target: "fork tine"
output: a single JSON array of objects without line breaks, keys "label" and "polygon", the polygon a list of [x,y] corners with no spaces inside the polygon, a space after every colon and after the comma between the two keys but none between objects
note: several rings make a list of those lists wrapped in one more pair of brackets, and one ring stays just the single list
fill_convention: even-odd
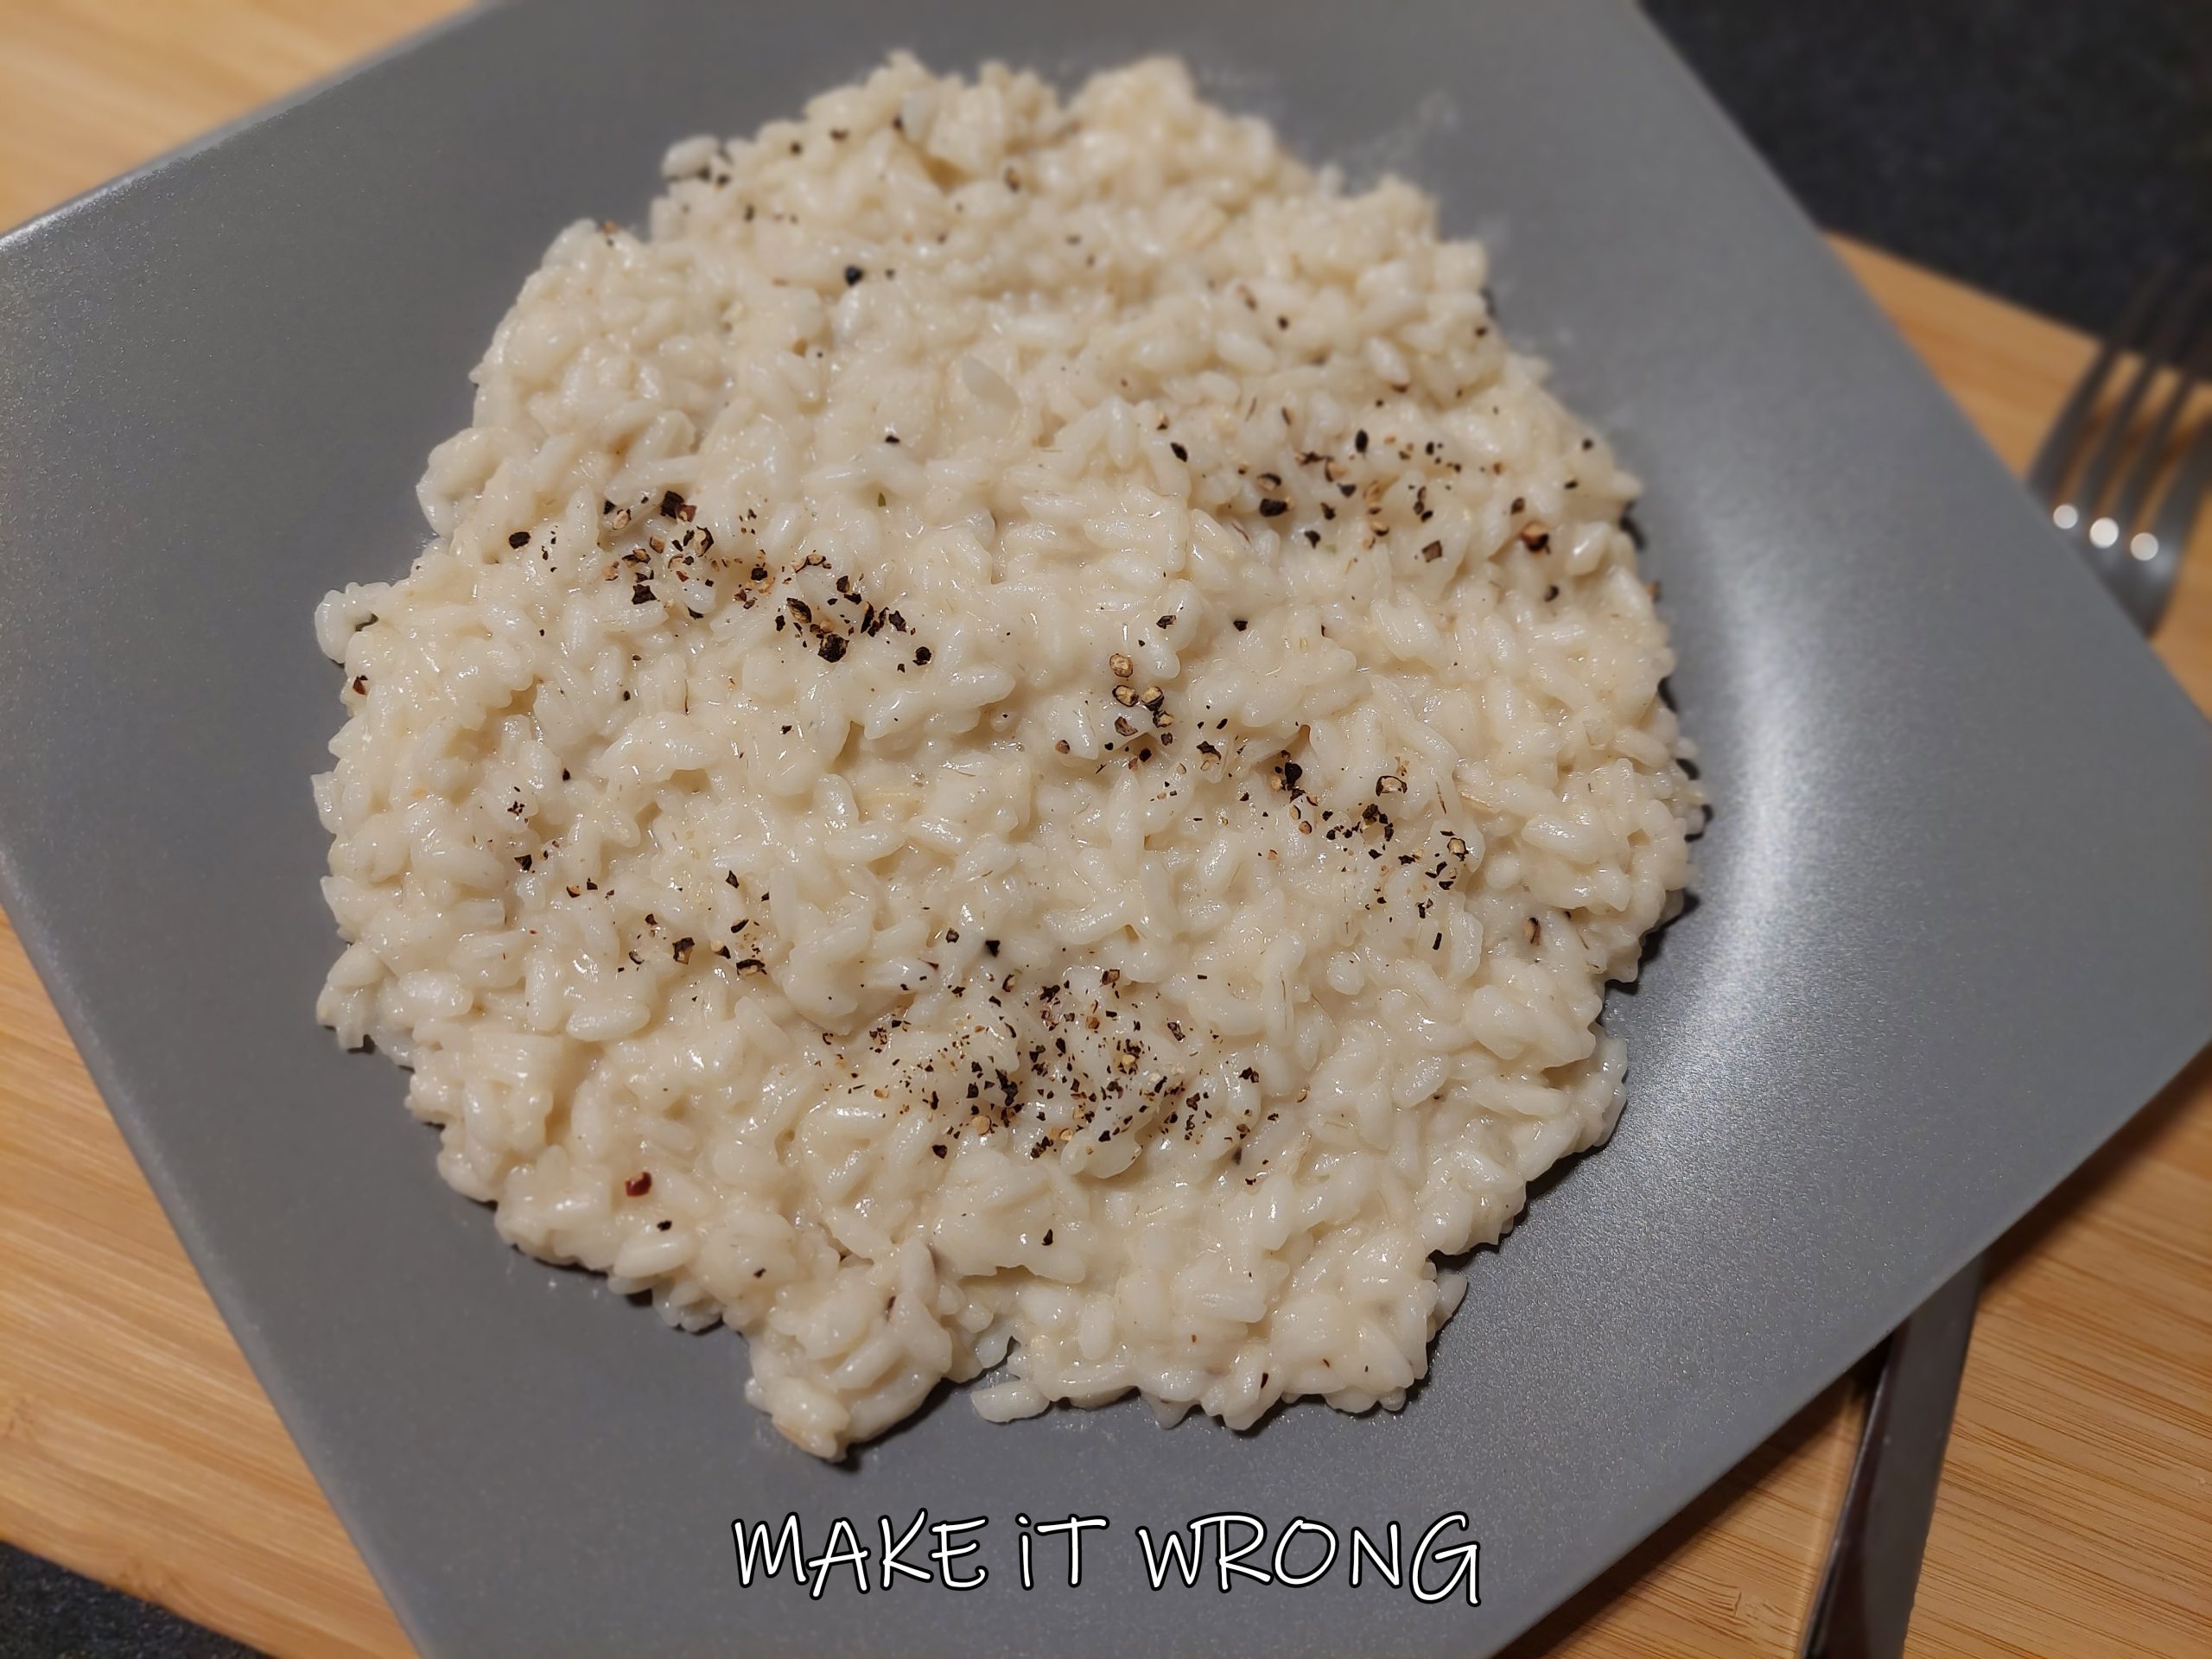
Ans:
[{"label": "fork tine", "polygon": [[2101,343],[2091,365],[2073,387],[2025,476],[2028,486],[2037,499],[2054,508],[2062,503],[2069,465],[2085,432],[2088,417],[2117,359],[2137,340],[2170,287],[2177,266],[2169,257],[2159,261],[2149,280],[2135,296],[2119,325]]},{"label": "fork tine", "polygon": [[[2139,350],[2137,365],[2118,403],[2106,414],[2099,437],[2067,497],[2084,518],[2095,512],[2109,490],[2139,410],[2152,383],[2169,359],[2177,359],[2180,349],[2193,333],[2193,321],[2205,282],[2202,271],[2183,286],[2178,302],[2165,306],[2151,321]],[[2107,547],[2117,538],[2120,526],[2100,518],[2091,528],[2092,541]]]},{"label": "fork tine", "polygon": [[2151,531],[2158,544],[2152,554],[2167,550],[2178,556],[2192,530],[2197,512],[2212,484],[2212,420],[2208,420],[2177,467]]},{"label": "fork tine", "polygon": [[2195,519],[2212,483],[2212,420],[2201,428],[2177,467],[2151,529],[2136,532],[2126,545],[2129,556],[2119,559],[2112,591],[2145,633],[2155,626],[2171,600]]},{"label": "fork tine", "polygon": [[[2183,343],[2175,363],[2175,381],[2121,486],[2109,514],[2121,536],[2138,531],[2149,493],[2158,474],[2173,429],[2196,390],[2212,359],[2212,343],[2199,338]],[[2202,317],[2193,336],[2205,334]]]}]

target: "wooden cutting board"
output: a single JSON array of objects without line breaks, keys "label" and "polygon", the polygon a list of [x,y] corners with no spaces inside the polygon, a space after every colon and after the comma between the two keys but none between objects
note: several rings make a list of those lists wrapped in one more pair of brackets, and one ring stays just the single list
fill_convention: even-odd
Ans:
[{"label": "wooden cutting board", "polygon": [[[109,1118],[13,934],[0,918],[0,1536],[280,1655],[405,1654],[405,1639],[238,1351]],[[1915,1655],[2204,1656],[2212,1645],[2212,1058],[2204,1058],[1999,1247],[1973,1350],[1913,1625]],[[448,12],[445,0],[0,0],[0,226],[18,220]],[[1577,1656],[1792,1655],[1856,1433],[1859,1402],[1839,1384],[1637,1554],[1545,1624],[1526,1650]],[[1842,254],[2007,461],[2020,465],[2092,347],[2081,336],[1872,251],[1841,245]],[[2201,706],[2212,709],[2212,549],[2205,534],[2157,647]]]}]

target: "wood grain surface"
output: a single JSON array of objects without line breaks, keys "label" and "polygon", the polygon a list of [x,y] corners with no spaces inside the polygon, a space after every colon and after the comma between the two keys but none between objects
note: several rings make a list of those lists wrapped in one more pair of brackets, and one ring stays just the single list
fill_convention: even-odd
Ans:
[{"label": "wood grain surface", "polygon": [[[405,1639],[227,1333],[99,1098],[12,933],[0,918],[0,1535],[278,1655],[404,1654]],[[2108,1148],[2000,1244],[1976,1334],[1913,1625],[1914,1655],[2205,1656],[2212,1648],[2212,1062],[2203,1056]],[[0,0],[0,226],[22,219],[447,13],[448,0]],[[1764,1659],[1793,1653],[1858,1425],[1854,1390],[1839,1383],[1640,1551],[1544,1624],[1522,1649],[1586,1658],[1693,1654]],[[1866,249],[1842,246],[1844,257],[2004,457],[2019,466],[2091,349],[2081,336]],[[2156,645],[2201,707],[2212,706],[2212,535],[2202,533],[2183,592]]]}]

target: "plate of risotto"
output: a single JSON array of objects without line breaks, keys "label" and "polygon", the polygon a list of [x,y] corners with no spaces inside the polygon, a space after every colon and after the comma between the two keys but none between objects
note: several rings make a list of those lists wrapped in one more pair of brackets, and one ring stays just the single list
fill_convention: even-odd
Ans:
[{"label": "plate of risotto", "polygon": [[[2202,931],[2205,730],[1630,8],[1550,6],[1115,8],[496,8],[0,241],[9,608],[0,618],[0,887],[105,1093],[288,1424],[426,1652],[632,1651],[1488,1652],[1510,1641],[1747,1452],[2089,1151],[2204,1040],[2212,963]],[[158,283],[126,281],[127,248],[168,247]]]}]

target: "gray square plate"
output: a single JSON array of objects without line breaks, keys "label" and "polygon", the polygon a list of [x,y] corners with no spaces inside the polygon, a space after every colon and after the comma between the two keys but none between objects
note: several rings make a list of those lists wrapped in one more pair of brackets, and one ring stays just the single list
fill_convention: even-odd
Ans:
[{"label": "gray square plate", "polygon": [[[2193,1054],[2212,1026],[2212,747],[2202,721],[1633,10],[1623,3],[1016,3],[548,4],[497,9],[0,241],[0,890],[110,1103],[258,1372],[416,1639],[435,1654],[1488,1652],[1530,1624],[1745,1452],[2075,1164]],[[1719,810],[1701,849],[1702,898],[1611,1016],[1630,1040],[1631,1102],[1612,1146],[1549,1185],[1502,1251],[1481,1255],[1427,1384],[1398,1417],[1291,1409],[1249,1436],[1121,1407],[991,1428],[955,1399],[835,1469],[789,1448],[741,1401],[738,1339],[677,1337],[622,1297],[499,1248],[485,1214],[444,1189],[386,1062],[342,1056],[311,1011],[335,938],[315,887],[327,849],[306,787],[341,714],[308,614],[332,584],[400,572],[424,535],[411,496],[427,448],[467,418],[467,368],[553,232],[576,216],[640,216],[669,139],[747,130],[910,42],[943,67],[995,55],[1065,74],[1153,50],[1186,54],[1221,98],[1272,116],[1307,154],[1397,165],[1439,194],[1448,226],[1491,238],[1503,318],[1649,483],[1640,516],[1681,650],[1675,690]],[[1346,1581],[1143,1591],[1135,1534],[1225,1510],[1420,1531],[1456,1510],[1482,1541],[1479,1608]],[[732,1518],[852,1516],[864,1537],[925,1507],[933,1521],[982,1517],[982,1590],[739,1583]],[[1053,1541],[1020,1588],[1014,1517],[1106,1516],[1071,1592]]]}]

